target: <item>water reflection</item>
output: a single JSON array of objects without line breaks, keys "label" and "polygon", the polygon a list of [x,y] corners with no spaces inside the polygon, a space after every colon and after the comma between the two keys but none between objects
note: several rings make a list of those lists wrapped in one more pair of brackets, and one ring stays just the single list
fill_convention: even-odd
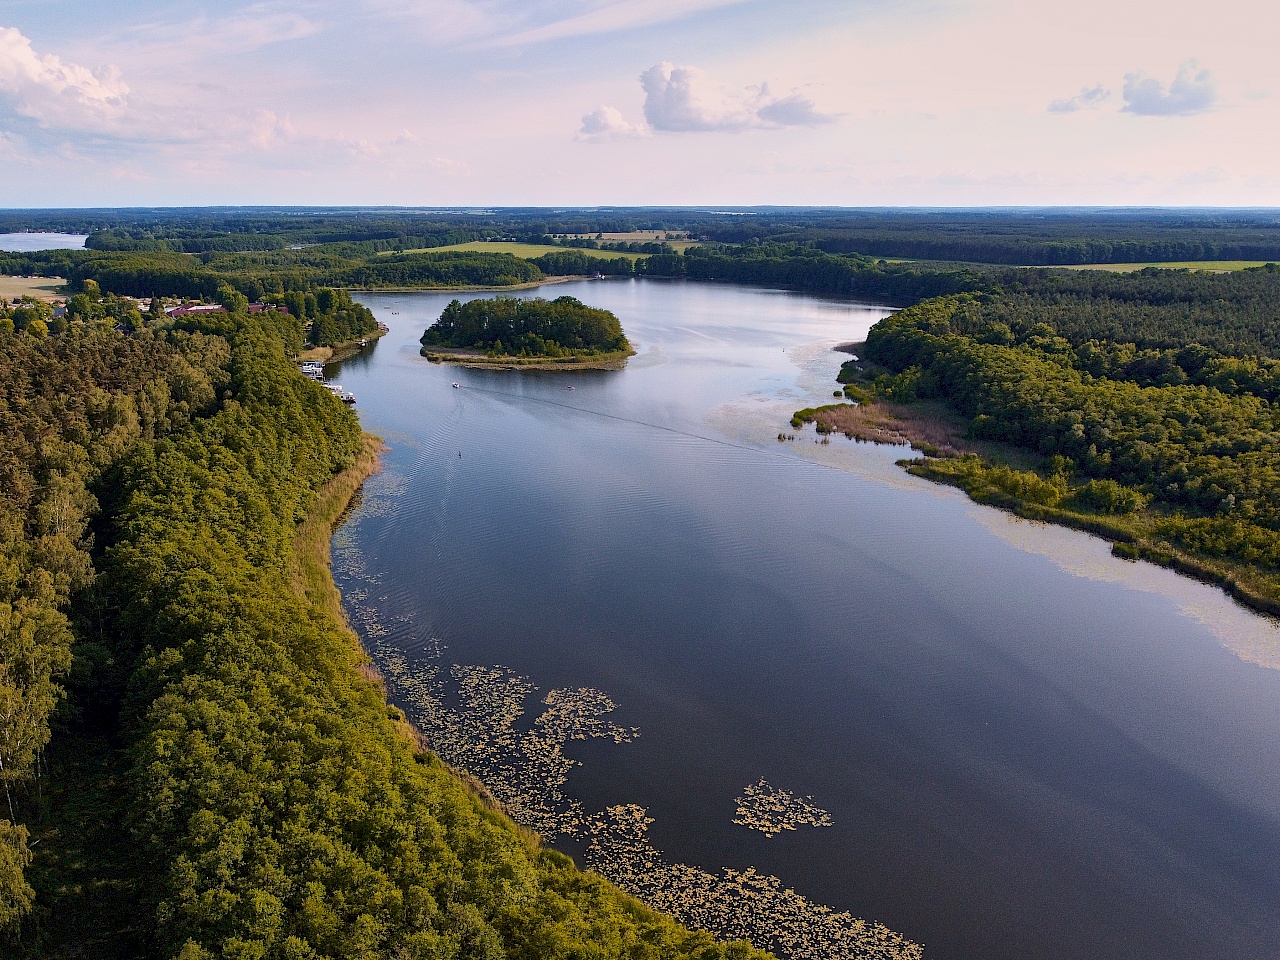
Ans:
[{"label": "water reflection", "polygon": [[[340,369],[367,426],[393,444],[359,511],[335,540],[336,572],[351,615],[408,711],[446,743],[453,725],[472,732],[456,748],[519,786],[551,782],[561,795],[529,815],[571,818],[558,844],[591,863],[601,849],[642,851],[653,869],[638,873],[615,857],[606,868],[656,900],[679,874],[695,899],[728,882],[738,907],[687,908],[695,922],[726,923],[767,899],[796,930],[798,902],[884,923],[938,958],[1253,958],[1280,950],[1280,675],[1227,653],[1215,632],[1267,641],[1270,624],[1246,613],[1194,615],[1212,590],[1154,570],[1109,559],[1105,544],[1074,532],[1020,525],[894,467],[903,451],[846,442],[776,441],[792,410],[826,401],[841,358],[831,346],[859,338],[882,311],[730,286],[619,281],[553,287],[617,312],[640,352],[621,373],[534,374],[435,367],[417,355],[417,338],[453,295],[362,296],[392,330],[369,355]],[[815,799],[831,825],[765,834],[734,823],[745,785],[763,782]],[[578,721],[640,735],[578,737],[539,721],[564,693]],[[483,753],[483,737],[504,737],[501,755]]]}]

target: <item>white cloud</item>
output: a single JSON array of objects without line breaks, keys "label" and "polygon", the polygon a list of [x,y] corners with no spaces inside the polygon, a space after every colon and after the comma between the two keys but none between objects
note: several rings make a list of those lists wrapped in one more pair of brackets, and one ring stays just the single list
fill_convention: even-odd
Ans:
[{"label": "white cloud", "polygon": [[786,97],[775,100],[771,99],[767,85],[762,85],[759,100],[762,104],[755,113],[759,119],[767,123],[782,126],[815,126],[834,122],[837,118],[833,115],[819,112],[812,100],[796,92]]},{"label": "white cloud", "polygon": [[261,110],[250,124],[248,140],[260,148],[266,150],[277,146],[292,138],[294,132],[290,121],[286,118],[282,120],[273,110]]},{"label": "white cloud", "polygon": [[739,130],[755,125],[757,116],[745,96],[729,91],[714,81],[702,70],[693,66],[676,67],[668,61],[649,67],[639,78],[646,95],[644,114],[650,126],[656,130],[672,132]]},{"label": "white cloud", "polygon": [[1071,98],[1055,100],[1049,104],[1048,111],[1055,113],[1066,113],[1099,107],[1111,97],[1111,91],[1100,84],[1090,87],[1083,88],[1080,93]]},{"label": "white cloud", "polygon": [[784,98],[774,98],[766,84],[740,91],[727,88],[713,80],[705,71],[693,66],[675,66],[667,61],[652,66],[641,75],[641,83],[646,95],[644,114],[653,130],[669,132],[737,131],[755,127],[808,126],[833,122],[835,117],[818,111],[813,101],[796,92]]},{"label": "white cloud", "polygon": [[55,54],[38,55],[28,38],[15,28],[0,27],[0,93],[19,115],[34,120],[43,127],[97,128],[119,117],[126,108],[129,89],[117,67],[103,67],[95,70],[63,60]]},{"label": "white cloud", "polygon": [[501,45],[520,45],[638,28],[681,19],[712,9],[740,4],[745,0],[618,0],[594,8],[575,16],[554,20],[550,23],[503,37],[497,42]]},{"label": "white cloud", "polygon": [[321,28],[318,23],[290,10],[275,10],[270,4],[260,3],[223,16],[211,18],[204,13],[187,20],[144,24],[127,29],[107,42],[125,47],[134,56],[168,55],[177,48],[201,57],[217,54],[254,51],[270,45],[297,40],[317,34]]},{"label": "white cloud", "polygon": [[605,105],[601,106],[582,117],[582,124],[576,139],[591,142],[602,142],[611,140],[631,138],[645,135],[645,131],[642,127],[628,122],[617,108]]},{"label": "white cloud", "polygon": [[513,47],[633,30],[681,20],[720,8],[743,4],[750,0],[563,0],[363,0],[363,6],[377,15],[409,20],[420,25],[424,39],[436,46],[470,42],[489,47]]},{"label": "white cloud", "polygon": [[1176,76],[1166,89],[1163,83],[1140,73],[1131,73],[1126,76],[1123,92],[1125,103],[1123,111],[1145,116],[1178,116],[1202,113],[1212,108],[1217,101],[1216,87],[1209,70],[1196,71],[1197,63],[1189,59],[1180,66]]}]

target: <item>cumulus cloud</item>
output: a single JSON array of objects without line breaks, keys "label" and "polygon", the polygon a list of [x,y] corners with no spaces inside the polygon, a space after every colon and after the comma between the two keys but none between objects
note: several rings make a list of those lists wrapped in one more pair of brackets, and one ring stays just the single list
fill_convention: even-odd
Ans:
[{"label": "cumulus cloud", "polygon": [[260,110],[250,125],[249,141],[258,147],[265,150],[273,148],[291,139],[294,133],[292,125],[287,118],[279,118],[273,110]]},{"label": "cumulus cloud", "polygon": [[577,139],[590,142],[598,142],[642,136],[646,133],[642,127],[628,122],[619,110],[610,106],[602,105],[595,110],[583,116]]},{"label": "cumulus cloud", "polygon": [[817,111],[814,101],[797,93],[775,100],[769,97],[767,85],[761,85],[761,104],[756,112],[758,118],[768,124],[783,126],[813,126],[835,122],[835,116]]},{"label": "cumulus cloud", "polygon": [[53,54],[39,55],[28,38],[15,28],[0,27],[0,94],[18,114],[47,127],[97,128],[119,117],[126,109],[129,88],[116,67],[105,67],[95,70],[65,61]]},{"label": "cumulus cloud", "polygon": [[1056,113],[1067,113],[1099,107],[1111,97],[1111,91],[1099,83],[1093,87],[1083,88],[1080,93],[1071,98],[1055,100],[1049,104],[1048,111]]},{"label": "cumulus cloud", "polygon": [[813,101],[797,92],[783,98],[774,98],[766,84],[744,90],[732,90],[713,80],[705,71],[693,66],[678,66],[662,61],[642,73],[640,80],[646,95],[643,114],[653,130],[672,132],[738,131],[754,127],[807,126],[831,122],[836,118],[818,111]]},{"label": "cumulus cloud", "polygon": [[1217,101],[1217,91],[1209,70],[1198,70],[1196,61],[1188,60],[1180,66],[1176,76],[1167,89],[1163,83],[1138,72],[1126,75],[1123,91],[1124,111],[1145,116],[1176,116],[1197,114],[1211,109]]}]

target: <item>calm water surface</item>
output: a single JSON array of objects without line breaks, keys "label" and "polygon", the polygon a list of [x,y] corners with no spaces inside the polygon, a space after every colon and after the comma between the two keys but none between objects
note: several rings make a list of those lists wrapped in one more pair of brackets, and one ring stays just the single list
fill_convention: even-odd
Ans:
[{"label": "calm water surface", "polygon": [[55,233],[29,233],[0,233],[0,251],[19,252],[29,252],[56,249],[83,249],[88,235],[79,235]]},{"label": "calm water surface", "polygon": [[[549,689],[595,688],[617,704],[608,721],[639,733],[629,743],[598,736],[570,743],[566,792],[588,815],[614,804],[640,804],[653,820],[648,838],[670,858],[708,870],[758,868],[812,900],[882,923],[925,945],[926,958],[1272,958],[1280,956],[1280,663],[1275,625],[1239,610],[1214,590],[1154,568],[1114,561],[1101,541],[1016,521],[900,472],[895,450],[841,440],[819,447],[811,430],[780,444],[790,411],[830,398],[840,342],[860,339],[883,310],[754,289],[655,281],[612,281],[560,285],[528,295],[571,295],[617,312],[639,352],[624,372],[513,373],[431,365],[417,355],[417,339],[451,297],[434,294],[361,296],[392,332],[329,375],[357,394],[363,424],[389,441],[385,472],[368,483],[364,503],[339,535],[337,575],[353,619],[384,663],[445,662],[440,695],[457,697],[446,664],[497,665],[534,685],[530,710]],[[737,797],[762,778],[829,811],[832,824],[768,836],[734,823]]]}]

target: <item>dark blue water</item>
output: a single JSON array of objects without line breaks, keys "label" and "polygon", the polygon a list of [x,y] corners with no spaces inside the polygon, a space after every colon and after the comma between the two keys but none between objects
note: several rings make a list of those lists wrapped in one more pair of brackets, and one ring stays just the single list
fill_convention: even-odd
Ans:
[{"label": "dark blue water", "polygon": [[[552,688],[595,688],[617,704],[608,721],[640,732],[631,743],[598,736],[569,742],[566,794],[588,816],[613,804],[640,804],[653,820],[648,837],[667,857],[711,872],[756,866],[811,900],[882,923],[924,945],[927,958],[1271,958],[1280,956],[1280,650],[1275,625],[1241,611],[1209,587],[1110,558],[1105,545],[1079,534],[1013,521],[947,490],[907,478],[892,463],[902,452],[850,442],[776,441],[792,410],[829,399],[842,341],[858,340],[884,311],[755,289],[652,281],[612,281],[555,286],[529,295],[572,295],[617,313],[640,352],[623,371],[566,374],[482,371],[431,365],[417,355],[417,339],[451,297],[439,294],[361,295],[392,332],[330,375],[358,395],[362,423],[390,443],[384,470],[339,538],[337,579],[366,642],[392,674],[434,669],[440,703],[458,704],[449,664],[497,665],[539,688],[525,700],[527,726]],[[736,797],[761,777],[829,811],[833,825],[766,835],[734,823]],[[559,845],[580,856],[584,841],[563,836]]]}]

